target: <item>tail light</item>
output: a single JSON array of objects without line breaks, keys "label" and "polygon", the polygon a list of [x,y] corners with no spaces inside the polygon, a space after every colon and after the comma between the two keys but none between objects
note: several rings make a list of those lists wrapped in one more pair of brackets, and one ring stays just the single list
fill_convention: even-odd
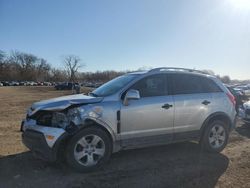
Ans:
[{"label": "tail light", "polygon": [[227,94],[227,95],[229,99],[235,107],[236,105],[236,100],[234,96],[232,96],[234,95],[229,92]]}]

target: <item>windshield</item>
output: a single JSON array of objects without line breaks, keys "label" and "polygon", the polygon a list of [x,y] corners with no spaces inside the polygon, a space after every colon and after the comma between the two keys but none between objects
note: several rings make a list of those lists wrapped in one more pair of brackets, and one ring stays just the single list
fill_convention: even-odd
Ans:
[{"label": "windshield", "polygon": [[98,88],[89,94],[91,94],[97,97],[97,96],[101,96],[102,97],[111,95],[117,92],[122,88],[125,86],[134,79],[134,78],[138,76],[134,74],[125,74],[127,75],[120,76],[106,83]]}]

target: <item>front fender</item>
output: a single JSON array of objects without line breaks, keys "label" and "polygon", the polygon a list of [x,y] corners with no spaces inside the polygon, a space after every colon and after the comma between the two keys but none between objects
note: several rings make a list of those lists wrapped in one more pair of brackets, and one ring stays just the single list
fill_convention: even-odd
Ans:
[{"label": "front fender", "polygon": [[107,130],[110,134],[111,137],[113,141],[116,141],[117,139],[115,134],[112,128],[104,121],[103,120],[91,117],[86,117],[85,119],[85,123],[83,124],[88,125],[90,125],[88,124],[94,123],[99,125],[103,128]]}]

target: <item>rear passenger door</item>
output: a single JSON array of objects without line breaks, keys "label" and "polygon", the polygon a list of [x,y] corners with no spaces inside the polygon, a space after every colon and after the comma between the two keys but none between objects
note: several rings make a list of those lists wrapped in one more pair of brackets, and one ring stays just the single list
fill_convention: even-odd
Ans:
[{"label": "rear passenger door", "polygon": [[174,133],[176,139],[181,138],[185,138],[194,137],[198,136],[200,128],[207,117],[211,114],[213,109],[212,107],[214,102],[212,93],[216,92],[220,92],[221,90],[212,80],[208,78],[204,75],[199,75],[180,73],[175,73],[168,75],[171,83],[171,88],[173,96],[175,109],[174,126]]}]

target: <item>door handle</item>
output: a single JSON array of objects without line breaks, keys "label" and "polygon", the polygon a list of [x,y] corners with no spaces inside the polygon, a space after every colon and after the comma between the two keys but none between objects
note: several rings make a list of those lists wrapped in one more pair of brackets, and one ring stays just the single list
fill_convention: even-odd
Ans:
[{"label": "door handle", "polygon": [[171,108],[172,107],[174,106],[169,104],[164,104],[162,107],[162,108],[167,109]]},{"label": "door handle", "polygon": [[203,105],[207,105],[211,103],[210,101],[206,100],[205,99],[202,103]]}]

